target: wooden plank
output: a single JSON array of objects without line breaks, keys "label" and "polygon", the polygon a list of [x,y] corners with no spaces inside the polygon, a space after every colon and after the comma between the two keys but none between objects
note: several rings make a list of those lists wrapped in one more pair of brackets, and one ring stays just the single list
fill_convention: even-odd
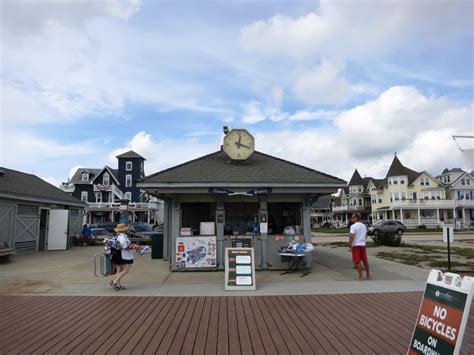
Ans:
[{"label": "wooden plank", "polygon": [[236,311],[235,298],[233,297],[227,297],[227,319],[228,323],[229,343],[229,352],[231,355],[236,354],[241,354],[240,345],[240,339],[238,335],[238,328]]},{"label": "wooden plank", "polygon": [[181,350],[182,354],[192,354],[198,331],[199,323],[202,316],[205,301],[206,297],[198,297],[197,304],[193,312],[192,318],[187,332],[183,340],[183,346]]},{"label": "wooden plank", "polygon": [[233,297],[235,302],[235,306],[237,322],[241,353],[246,354],[253,354],[253,353],[248,327],[243,309],[242,302],[240,297]]},{"label": "wooden plank", "polygon": [[137,343],[141,340],[151,324],[155,321],[156,316],[162,308],[166,306],[166,303],[170,301],[170,298],[159,298],[149,297],[151,303],[148,309],[140,310],[140,316],[132,326],[133,332],[129,331],[127,333],[128,336],[116,339],[112,347],[107,350],[106,354],[117,354],[121,351],[127,348],[130,352]]},{"label": "wooden plank", "polygon": [[26,304],[23,303],[23,297],[21,297],[22,300],[15,306],[11,306],[12,308],[4,314],[3,313],[0,322],[0,331],[3,335],[3,331],[17,324],[21,324],[25,322],[25,320],[34,319],[38,314],[43,314],[45,310],[50,311],[54,309],[56,305],[61,304],[62,302],[60,297],[55,297],[52,299],[48,299],[48,297],[38,297],[38,300],[34,297],[29,297],[25,296],[25,298],[29,302]]},{"label": "wooden plank", "polygon": [[[354,331],[348,328],[345,321],[346,316],[335,312],[326,303],[322,301],[321,296],[323,295],[319,295],[315,296],[311,296],[311,301],[310,303],[314,309],[316,309],[325,320],[326,318],[325,325],[334,329],[339,338],[344,340],[344,344],[346,348],[350,350],[351,353],[360,353],[361,342],[354,338]],[[367,354],[376,354],[370,347],[366,345],[367,350],[365,348]]]},{"label": "wooden plank", "polygon": [[[135,321],[140,317],[141,313],[140,311],[149,307],[152,302],[152,298],[136,297],[131,307],[127,307],[123,312],[122,319],[106,328],[100,335],[97,331],[95,341],[90,340],[88,345],[76,348],[71,354],[92,354],[96,352],[99,354],[104,354],[111,348],[114,346],[116,341],[130,338],[130,330]],[[109,339],[112,341],[107,341]]]},{"label": "wooden plank", "polygon": [[211,311],[212,304],[212,300],[210,297],[206,297],[198,328],[198,330],[193,350],[193,354],[204,354],[205,352],[206,343],[207,339],[208,327]]},{"label": "wooden plank", "polygon": [[285,340],[285,335],[289,333],[286,332],[283,334],[280,332],[278,327],[271,315],[271,311],[267,307],[262,297],[256,297],[256,302],[260,310],[264,320],[266,328],[267,328],[270,335],[276,348],[278,349],[278,353],[289,354],[290,352],[289,348],[288,348]]},{"label": "wooden plank", "polygon": [[180,354],[187,333],[192,320],[193,315],[196,309],[198,301],[198,297],[192,297],[190,302],[181,320],[178,325],[179,325],[173,337],[173,340],[170,345],[168,352],[170,354]]},{"label": "wooden plank", "polygon": [[218,297],[212,297],[212,301],[211,310],[209,321],[209,328],[207,334],[207,338],[205,351],[206,355],[211,355],[217,353],[217,345],[218,323],[219,319],[218,315],[219,309],[219,301]]},{"label": "wooden plank", "polygon": [[87,311],[92,311],[96,313],[96,317],[93,322],[85,323],[79,328],[75,337],[66,341],[57,343],[61,353],[69,353],[90,343],[91,339],[95,339],[95,334],[97,333],[101,334],[101,329],[105,329],[111,325],[119,322],[123,314],[123,310],[130,306],[133,302],[133,298],[123,297],[113,297],[108,303],[106,308],[100,310],[96,309]]},{"label": "wooden plank", "polygon": [[128,354],[142,354],[155,335],[166,318],[174,310],[175,304],[182,302],[180,298],[174,298],[168,297],[154,307],[153,311],[142,326],[140,327],[138,332],[132,336],[130,340],[119,353],[123,355]]},{"label": "wooden plank", "polygon": [[34,353],[42,354],[48,351],[52,352],[56,349],[57,352],[62,348],[62,344],[67,343],[69,338],[74,338],[81,326],[90,322],[93,322],[96,316],[95,310],[105,308],[109,300],[105,297],[88,297],[89,302],[85,308],[91,310],[91,312],[84,312],[82,309],[78,315],[70,317],[63,322],[58,322],[57,327],[51,337],[45,337],[40,341],[37,342],[34,347],[35,348]]},{"label": "wooden plank", "polygon": [[[63,302],[57,303],[56,301],[54,310],[49,311],[48,308],[41,314],[31,318],[17,326],[16,322],[12,322],[12,327],[9,332],[7,332],[8,339],[3,339],[1,340],[3,351],[11,351],[14,349],[23,348],[32,343],[33,339],[41,339],[41,337],[30,337],[27,339],[24,338],[24,334],[40,334],[43,332],[49,335],[47,328],[59,318],[63,317],[68,309],[67,304]],[[76,309],[82,306],[79,304],[75,305]]]},{"label": "wooden plank", "polygon": [[265,352],[259,329],[256,324],[256,321],[250,303],[254,301],[249,301],[249,297],[241,297],[242,305],[246,320],[251,342],[252,348],[255,354],[261,354]]},{"label": "wooden plank", "polygon": [[227,309],[227,297],[219,297],[219,313],[218,330],[218,334],[217,353],[220,355],[229,355],[229,337],[231,336],[229,333],[228,323],[227,316],[228,316]]},{"label": "wooden plank", "polygon": [[272,296],[274,297],[265,297],[264,299],[269,301],[273,305],[269,308],[272,309],[272,316],[277,316],[281,319],[276,324],[286,325],[289,332],[285,337],[292,340],[292,345],[295,349],[298,348],[301,352],[306,354],[315,352],[307,342],[303,335],[304,329],[300,327],[300,323],[295,321],[291,314],[292,312],[287,309],[287,305],[283,303],[280,297]]},{"label": "wooden plank", "polygon": [[[71,306],[63,301],[63,305],[57,308],[59,315],[52,319],[46,312],[46,316],[40,317],[33,322],[31,330],[22,332],[16,342],[13,353],[21,353],[29,349],[35,349],[35,350],[44,344],[51,344],[65,330],[63,327],[68,321],[72,322],[76,322],[77,317],[84,313],[83,309],[92,303],[92,306],[100,301],[96,299],[90,299],[87,297],[78,297],[74,302],[74,306]],[[29,336],[25,338],[25,334],[29,334]]]},{"label": "wooden plank", "polygon": [[145,354],[155,353],[159,345],[163,339],[164,334],[169,325],[172,321],[175,316],[177,311],[185,298],[179,297],[175,298],[171,298],[172,302],[167,309],[162,308],[158,318],[154,321],[150,327],[149,332],[147,332],[147,337],[138,343],[136,347],[132,350],[132,354]]},{"label": "wooden plank", "polygon": [[179,328],[188,313],[193,312],[187,309],[192,303],[196,301],[195,298],[185,297],[182,303],[176,313],[174,317],[168,326],[166,331],[164,334],[159,346],[154,348],[156,353],[163,354],[168,353],[172,342]]},{"label": "wooden plank", "polygon": [[375,302],[371,303],[371,309],[369,314],[366,306],[361,306],[361,302],[364,302],[363,294],[358,300],[349,299],[343,295],[332,295],[328,298],[327,294],[323,299],[331,303],[331,309],[340,310],[340,314],[345,316],[345,320],[348,326],[359,333],[358,337],[361,343],[365,343],[368,347],[372,349],[377,353],[384,351],[398,353],[406,350],[395,344],[390,340],[394,337],[393,330],[387,333],[387,327],[380,325],[380,319],[387,319],[381,316],[375,309]]},{"label": "wooden plank", "polygon": [[345,348],[339,340],[325,325],[324,320],[314,321],[318,314],[315,314],[314,309],[308,306],[307,297],[301,296],[292,296],[288,298],[288,306],[290,309],[294,309],[304,326],[311,334],[317,348],[322,349],[317,351],[329,354],[339,353],[345,353]]},{"label": "wooden plank", "polygon": [[273,338],[268,327],[266,323],[263,315],[260,308],[259,309],[258,301],[260,297],[256,296],[257,297],[250,297],[249,301],[250,307],[251,312],[254,314],[255,324],[260,333],[261,338],[265,353],[270,354],[278,354],[277,348],[274,343]]}]

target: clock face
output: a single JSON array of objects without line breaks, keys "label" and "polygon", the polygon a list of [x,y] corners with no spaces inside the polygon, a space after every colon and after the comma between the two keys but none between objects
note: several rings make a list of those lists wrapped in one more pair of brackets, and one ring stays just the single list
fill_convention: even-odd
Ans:
[{"label": "clock face", "polygon": [[255,149],[254,138],[247,130],[241,129],[234,129],[226,135],[224,139],[223,149],[231,159],[238,160],[245,160],[253,153]]}]

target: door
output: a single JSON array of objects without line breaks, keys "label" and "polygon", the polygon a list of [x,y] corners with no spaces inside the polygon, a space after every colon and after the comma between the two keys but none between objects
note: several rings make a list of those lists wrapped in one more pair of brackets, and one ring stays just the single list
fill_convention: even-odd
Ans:
[{"label": "door", "polygon": [[68,228],[68,210],[60,210],[54,209],[50,210],[49,223],[49,227],[47,247],[48,250],[67,250]]},{"label": "door", "polygon": [[48,214],[49,210],[45,209],[40,209],[40,230],[38,247],[38,251],[42,251],[46,250],[46,242],[48,230]]}]

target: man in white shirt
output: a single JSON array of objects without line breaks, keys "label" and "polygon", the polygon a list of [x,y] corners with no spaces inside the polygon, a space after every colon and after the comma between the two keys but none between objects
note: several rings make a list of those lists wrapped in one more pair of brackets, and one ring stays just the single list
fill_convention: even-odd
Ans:
[{"label": "man in white shirt", "polygon": [[366,247],[367,230],[366,225],[360,222],[361,217],[362,216],[358,213],[352,215],[351,219],[353,223],[350,228],[349,242],[349,246],[352,251],[352,257],[353,261],[356,266],[359,275],[359,279],[363,279],[361,262],[363,261],[368,280],[370,278],[370,274],[368,260],[367,258]]}]

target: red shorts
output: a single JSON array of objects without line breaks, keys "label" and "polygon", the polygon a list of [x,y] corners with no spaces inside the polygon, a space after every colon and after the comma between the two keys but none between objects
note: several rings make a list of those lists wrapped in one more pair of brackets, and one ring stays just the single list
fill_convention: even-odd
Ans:
[{"label": "red shorts", "polygon": [[366,251],[366,246],[353,246],[352,249],[352,259],[354,263],[358,263],[362,261],[362,262],[367,263],[368,261]]}]

